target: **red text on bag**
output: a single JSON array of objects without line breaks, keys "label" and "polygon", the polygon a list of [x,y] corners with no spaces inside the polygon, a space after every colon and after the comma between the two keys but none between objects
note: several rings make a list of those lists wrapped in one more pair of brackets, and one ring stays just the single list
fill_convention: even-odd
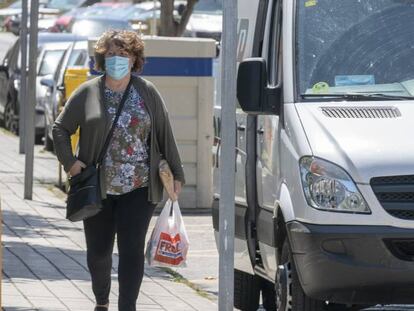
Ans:
[{"label": "red text on bag", "polygon": [[181,247],[181,241],[180,234],[177,234],[174,236],[164,232],[161,232],[159,242],[157,247],[154,259],[159,262],[168,264],[173,265],[178,265],[184,260]]}]

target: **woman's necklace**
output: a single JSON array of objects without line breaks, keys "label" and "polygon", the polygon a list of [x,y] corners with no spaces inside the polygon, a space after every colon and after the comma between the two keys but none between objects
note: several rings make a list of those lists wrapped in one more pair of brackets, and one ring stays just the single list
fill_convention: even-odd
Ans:
[{"label": "woman's necklace", "polygon": [[115,92],[122,92],[126,89],[131,78],[129,75],[124,78],[120,80],[115,80],[107,76],[105,81],[106,87]]}]

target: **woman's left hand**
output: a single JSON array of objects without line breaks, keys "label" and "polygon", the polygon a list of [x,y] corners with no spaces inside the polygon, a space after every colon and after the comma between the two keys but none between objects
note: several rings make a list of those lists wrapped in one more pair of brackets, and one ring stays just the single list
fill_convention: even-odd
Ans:
[{"label": "woman's left hand", "polygon": [[182,183],[180,181],[176,180],[174,180],[174,191],[176,195],[177,200],[182,190]]}]

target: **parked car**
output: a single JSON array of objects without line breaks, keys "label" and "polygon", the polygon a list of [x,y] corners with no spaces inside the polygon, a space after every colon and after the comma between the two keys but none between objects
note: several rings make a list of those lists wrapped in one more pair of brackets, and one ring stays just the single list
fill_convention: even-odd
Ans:
[{"label": "parked car", "polygon": [[[160,23],[160,8],[161,6],[159,0],[154,7],[154,1],[150,1],[137,4],[125,14],[122,15],[123,12],[115,12],[113,13],[128,20],[134,30],[139,30],[143,34],[150,34],[150,30],[151,24],[155,14],[157,25],[157,29],[159,29]],[[174,10],[173,14],[176,19],[181,18],[179,13],[186,4],[186,1],[180,0],[176,0],[174,3]]]},{"label": "parked car", "polygon": [[64,106],[66,96],[65,91],[64,79],[66,71],[69,67],[80,67],[87,68],[89,63],[88,46],[88,41],[81,37],[79,40],[72,43],[71,44],[60,61],[54,74],[42,78],[40,82],[45,92],[43,99],[43,103],[45,120],[45,134],[44,139],[45,149],[49,151],[53,151],[52,125],[59,113],[60,108]]},{"label": "parked car", "polygon": [[[71,45],[73,41],[66,41],[64,42],[60,42],[48,43],[43,46],[40,54],[38,60],[37,82],[36,95],[36,112],[40,115],[44,115],[44,100],[47,93],[47,89],[41,84],[42,79],[47,78],[53,77],[56,73],[61,62],[66,52]],[[42,133],[38,132],[39,141],[40,142]],[[45,128],[45,121],[43,119],[43,129]],[[41,128],[42,124],[38,124],[38,127]],[[44,118],[39,118],[39,122]]]},{"label": "parked car", "polygon": [[119,2],[99,2],[87,7],[81,7],[75,8],[67,12],[56,19],[54,24],[49,30],[53,32],[70,32],[72,25],[76,18],[81,18],[91,16],[101,16],[107,13],[110,9],[111,13],[111,17],[118,17],[119,12],[123,12],[121,16],[128,14],[129,10],[135,7],[129,3]]},{"label": "parked car", "polygon": [[[21,68],[20,39],[18,39],[7,52],[0,66],[0,118],[3,122],[4,127],[14,133],[18,135],[19,105],[20,79]],[[47,43],[55,42],[74,41],[77,37],[71,34],[60,34],[40,33],[38,39],[38,61],[42,51],[42,47]],[[36,114],[35,118],[36,134],[37,138],[43,137],[44,131],[44,114],[43,109],[38,103],[35,110]],[[39,87],[40,85],[35,86]]]},{"label": "parked car", "polygon": [[71,32],[76,35],[90,37],[98,37],[107,30],[111,29],[115,29],[132,30],[132,28],[128,21],[124,19],[118,19],[103,17],[83,17],[85,18],[76,19],[71,29]]},{"label": "parked car", "polygon": [[[39,31],[45,31],[53,27],[60,14],[69,11],[73,9],[86,7],[91,5],[101,0],[42,0],[46,3],[39,9],[39,21],[38,23]],[[10,31],[16,35],[19,35],[20,30],[21,16],[20,12],[14,15],[9,22]]]},{"label": "parked car", "polygon": [[223,13],[222,0],[199,0],[195,6],[193,12],[187,25],[186,30],[184,36],[206,38],[213,38],[220,43],[222,31],[222,19]]},{"label": "parked car", "polygon": [[10,31],[11,23],[12,19],[11,21],[12,16],[17,15],[15,14],[20,14],[21,10],[22,1],[17,1],[13,3],[8,7],[3,9],[0,9],[0,22],[2,26],[3,30]]},{"label": "parked car", "polygon": [[[51,12],[39,14],[38,26],[38,30],[39,32],[46,31],[54,25],[55,20],[56,20],[59,13],[59,11],[56,11],[52,13]],[[5,26],[7,27],[8,31],[12,33],[17,36],[19,36],[21,28],[21,15],[19,14],[20,15],[15,15],[11,17],[5,22]],[[30,26],[30,22],[28,22],[28,29]]]},{"label": "parked car", "polygon": [[[17,18],[21,15],[22,7],[22,1],[17,1],[13,3],[8,7],[0,10],[0,26],[7,31],[11,31],[15,27],[14,23]],[[39,11],[40,15],[45,14],[57,14],[58,12],[57,10],[46,8],[48,0],[39,0]],[[29,6],[30,8],[30,3]],[[17,34],[18,36],[18,31]]]},{"label": "parked car", "polygon": [[101,1],[102,0],[49,0],[49,1],[46,7],[50,9],[56,9],[60,11],[61,12],[66,12],[75,8],[83,7],[87,7]]}]

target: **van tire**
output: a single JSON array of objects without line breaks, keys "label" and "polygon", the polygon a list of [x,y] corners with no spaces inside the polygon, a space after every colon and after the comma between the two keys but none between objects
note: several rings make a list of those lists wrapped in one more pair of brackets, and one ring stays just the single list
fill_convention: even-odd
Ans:
[{"label": "van tire", "polygon": [[286,239],[283,245],[281,257],[281,265],[278,269],[275,282],[276,310],[281,311],[318,311],[325,310],[326,305],[325,302],[313,299],[307,296],[304,292],[299,281],[289,244],[288,239]]},{"label": "van tire", "polygon": [[257,311],[259,306],[260,290],[260,278],[256,276],[234,269],[234,307],[242,311]]}]

